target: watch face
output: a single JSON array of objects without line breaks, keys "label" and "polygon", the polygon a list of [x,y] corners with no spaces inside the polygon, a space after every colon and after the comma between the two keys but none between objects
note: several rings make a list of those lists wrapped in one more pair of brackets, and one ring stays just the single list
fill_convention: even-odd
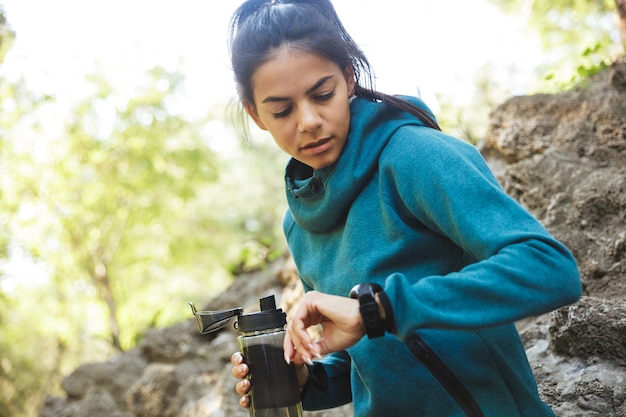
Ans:
[{"label": "watch face", "polygon": [[366,284],[356,284],[358,285],[354,286],[350,292],[350,297],[353,298],[357,299],[368,292],[368,288],[367,288]]},{"label": "watch face", "polygon": [[359,291],[361,284],[357,284],[351,289],[349,293],[349,297],[354,299],[358,299],[359,295]]},{"label": "watch face", "polygon": [[374,296],[376,292],[382,291],[382,288],[376,284],[364,283],[366,284],[358,284],[352,288],[349,294],[350,298],[359,299],[360,301],[363,297],[365,302],[370,300],[374,300]]}]

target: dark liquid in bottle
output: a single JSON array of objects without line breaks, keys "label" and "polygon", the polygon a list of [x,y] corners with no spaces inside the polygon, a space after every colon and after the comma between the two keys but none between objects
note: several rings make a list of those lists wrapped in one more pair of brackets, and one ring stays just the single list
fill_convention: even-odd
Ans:
[{"label": "dark liquid in bottle", "polygon": [[255,409],[287,407],[295,405],[300,401],[295,366],[293,363],[288,365],[284,359],[282,348],[269,345],[254,345],[248,347],[244,354],[248,365],[250,369],[250,375],[253,397],[253,405]]}]

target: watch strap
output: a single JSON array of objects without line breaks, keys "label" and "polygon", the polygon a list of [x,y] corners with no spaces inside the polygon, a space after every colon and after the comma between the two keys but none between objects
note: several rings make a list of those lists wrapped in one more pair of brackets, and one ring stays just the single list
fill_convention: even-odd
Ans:
[{"label": "watch strap", "polygon": [[394,334],[395,332],[395,317],[391,303],[386,293],[382,290],[377,293],[380,302],[385,312],[384,325],[386,332]]},{"label": "watch strap", "polygon": [[383,336],[385,333],[385,324],[380,316],[378,304],[375,297],[376,293],[382,292],[382,287],[377,284],[365,283],[367,284],[359,284],[352,288],[349,294],[350,298],[358,299],[360,307],[360,311],[364,324],[368,338],[371,339]]}]

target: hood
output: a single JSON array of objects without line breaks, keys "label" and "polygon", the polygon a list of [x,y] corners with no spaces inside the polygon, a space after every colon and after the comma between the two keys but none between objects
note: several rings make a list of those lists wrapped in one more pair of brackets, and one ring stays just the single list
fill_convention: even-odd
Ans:
[{"label": "hood", "polygon": [[[377,161],[388,141],[397,129],[405,125],[424,125],[421,121],[408,113],[399,111],[383,103],[371,101],[356,97],[351,104],[351,121],[346,143],[337,161],[328,167],[316,170],[292,158],[286,166],[285,175],[286,191],[289,208],[297,224],[304,229],[313,232],[328,232],[343,222],[353,202],[375,174],[378,166]],[[430,111],[420,99],[403,97],[415,105]]]}]

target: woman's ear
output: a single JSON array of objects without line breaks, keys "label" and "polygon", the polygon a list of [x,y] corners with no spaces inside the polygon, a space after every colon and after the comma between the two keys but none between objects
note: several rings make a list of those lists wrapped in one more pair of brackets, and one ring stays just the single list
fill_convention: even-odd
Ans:
[{"label": "woman's ear", "polygon": [[354,94],[356,86],[356,83],[354,69],[352,65],[347,65],[343,72],[344,73],[344,77],[346,80],[348,89],[349,97],[352,97]]},{"label": "woman's ear", "polygon": [[251,103],[247,102],[244,105],[244,107],[249,116],[253,119],[255,123],[259,128],[263,130],[267,130],[267,129],[264,124],[259,117],[256,109]]}]

